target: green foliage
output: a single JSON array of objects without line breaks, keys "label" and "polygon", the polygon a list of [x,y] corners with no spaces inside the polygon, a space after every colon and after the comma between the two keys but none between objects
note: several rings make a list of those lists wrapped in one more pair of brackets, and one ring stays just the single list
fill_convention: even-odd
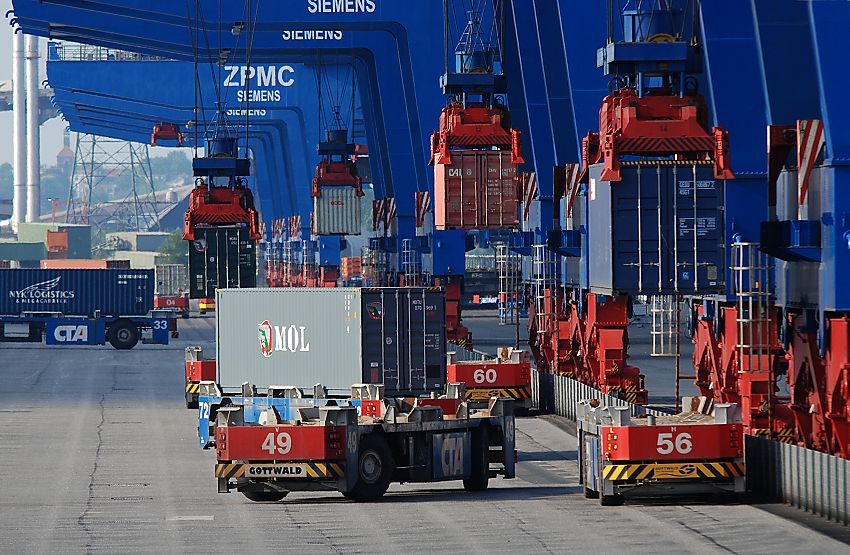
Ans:
[{"label": "green foliage", "polygon": [[174,230],[169,236],[163,244],[159,251],[160,254],[164,255],[165,259],[162,263],[173,264],[188,264],[188,252],[187,243],[182,240],[182,230]]}]

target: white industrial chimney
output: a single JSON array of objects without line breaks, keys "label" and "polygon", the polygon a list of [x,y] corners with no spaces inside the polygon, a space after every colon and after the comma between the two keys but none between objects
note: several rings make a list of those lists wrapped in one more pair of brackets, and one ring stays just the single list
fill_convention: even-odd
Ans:
[{"label": "white industrial chimney", "polygon": [[14,167],[13,182],[13,205],[12,226],[16,233],[19,224],[24,221],[26,213],[26,150],[25,146],[26,132],[25,71],[24,54],[25,36],[18,32],[14,32],[12,49],[13,55],[13,163]]},{"label": "white industrial chimney", "polygon": [[27,146],[27,203],[26,222],[38,222],[40,215],[40,146],[39,73],[39,37],[30,34],[26,39],[26,68]]}]

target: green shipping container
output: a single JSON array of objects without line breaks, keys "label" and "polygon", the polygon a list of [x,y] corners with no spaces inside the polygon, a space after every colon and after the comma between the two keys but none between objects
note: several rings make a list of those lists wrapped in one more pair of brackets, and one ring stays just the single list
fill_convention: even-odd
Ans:
[{"label": "green shipping container", "polygon": [[47,238],[47,231],[68,231],[68,258],[75,259],[87,259],[91,258],[91,226],[87,225],[56,223],[20,223],[18,230],[18,241],[31,243],[36,242],[46,244]]},{"label": "green shipping container", "polygon": [[256,242],[249,239],[248,228],[228,227],[212,227],[195,229],[195,239],[189,242],[190,299],[214,298],[218,288],[249,288],[256,287]]},{"label": "green shipping container", "polygon": [[28,242],[18,241],[16,242],[0,242],[0,260],[17,261],[39,261],[46,258],[46,248],[44,242]]}]

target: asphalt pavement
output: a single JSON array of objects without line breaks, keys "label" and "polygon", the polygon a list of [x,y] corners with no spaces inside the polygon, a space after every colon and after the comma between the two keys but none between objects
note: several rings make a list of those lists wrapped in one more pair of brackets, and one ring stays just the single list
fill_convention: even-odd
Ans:
[{"label": "asphalt pavement", "polygon": [[[360,552],[569,553],[849,553],[848,529],[779,505],[758,505],[708,498],[669,502],[630,502],[624,507],[604,507],[585,498],[576,483],[575,439],[567,422],[555,417],[522,418],[517,425],[519,461],[516,480],[493,479],[490,491],[466,494],[459,483],[392,486],[382,502],[360,505],[348,502],[338,493],[294,493],[279,503],[254,504],[238,493],[218,494],[213,476],[214,452],[197,449],[195,412],[183,408],[183,348],[189,344],[213,345],[214,317],[180,321],[181,337],[168,346],[141,345],[131,351],[116,351],[109,347],[55,347],[0,344],[0,440],[5,456],[0,468],[0,551],[9,553],[152,552],[299,552],[322,553]],[[492,324],[483,318],[480,335]]]}]

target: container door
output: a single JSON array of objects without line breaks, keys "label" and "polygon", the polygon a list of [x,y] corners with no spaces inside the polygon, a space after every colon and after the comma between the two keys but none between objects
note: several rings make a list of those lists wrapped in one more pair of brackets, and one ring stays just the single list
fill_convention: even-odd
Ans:
[{"label": "container door", "polygon": [[195,230],[195,239],[188,244],[189,254],[190,292],[191,299],[207,298],[208,267],[207,260],[208,251],[215,248],[215,244],[213,241],[212,248],[207,238],[207,228],[200,228]]},{"label": "container door", "polygon": [[246,228],[239,228],[239,243],[238,247],[239,251],[237,263],[233,268],[234,271],[238,271],[238,287],[245,288],[251,288],[256,287],[257,262],[255,248],[255,243],[250,239],[249,230]]},{"label": "container door", "polygon": [[386,396],[394,395],[405,388],[400,369],[401,351],[403,347],[401,329],[399,299],[396,290],[388,289],[363,290],[361,298],[362,324],[362,343],[363,379],[364,383],[384,384]]}]

